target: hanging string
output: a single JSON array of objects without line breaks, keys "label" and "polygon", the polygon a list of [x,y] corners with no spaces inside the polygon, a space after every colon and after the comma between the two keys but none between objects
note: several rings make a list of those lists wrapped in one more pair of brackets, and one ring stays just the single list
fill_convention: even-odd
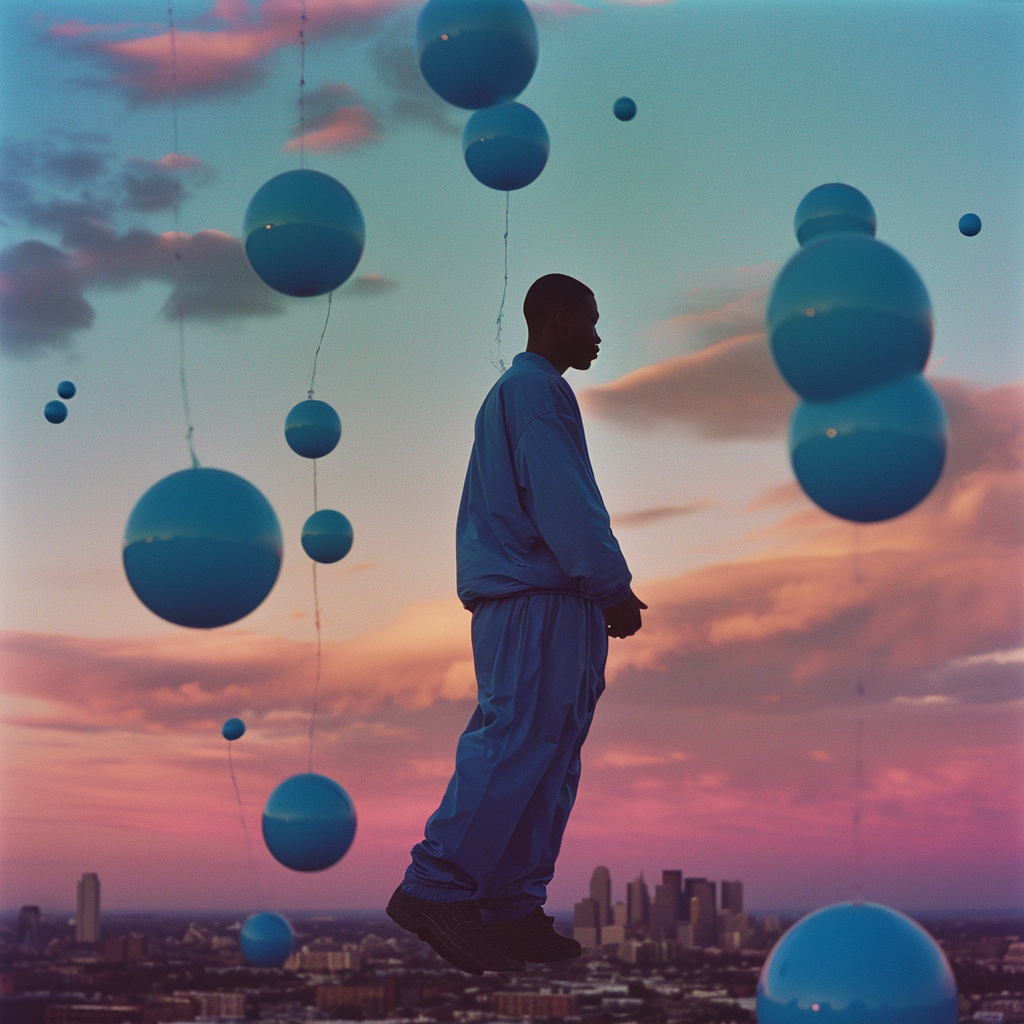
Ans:
[{"label": "hanging string", "polygon": [[[852,820],[852,839],[854,862],[853,897],[859,904],[863,899],[863,854],[861,828],[863,813],[864,785],[863,751],[864,737],[864,709],[866,690],[864,678],[866,666],[865,645],[861,643],[861,659],[855,685],[858,709],[855,727],[854,794],[854,806]],[[859,528],[855,524],[853,531],[852,558],[857,598],[864,597],[864,577],[862,572],[859,546],[860,534]]]},{"label": "hanging string", "polygon": [[260,884],[247,824],[244,808],[233,765],[232,750],[232,744],[228,742],[228,754],[230,775],[239,809],[239,815],[246,847],[248,863],[258,905],[263,904]]},{"label": "hanging string", "polygon": [[[179,378],[185,424],[185,436],[193,469],[199,466],[193,443],[194,428],[191,415],[186,372],[185,343],[182,285],[183,272],[182,235],[180,229],[181,182],[179,178],[175,176],[174,189],[173,220],[175,245],[174,269],[179,358]],[[172,87],[171,92],[173,153],[176,158],[179,154],[179,129],[177,100],[178,88],[176,30],[173,13],[172,0],[168,0],[167,7],[171,53],[171,69]]]},{"label": "hanging string", "polygon": [[320,606],[318,592],[317,569],[317,561],[312,561],[312,573],[316,635],[317,639],[316,648],[316,668],[313,698],[309,729],[309,736],[308,771],[312,773],[312,762],[315,724],[318,707],[318,694],[321,680],[322,658],[322,635]]},{"label": "hanging string", "polygon": [[501,337],[503,313],[507,290],[508,278],[508,245],[509,223],[509,210],[510,192],[506,190],[506,201],[504,243],[504,281],[502,297],[496,321],[497,327],[495,342],[496,357],[491,363],[503,374],[507,369],[501,354]]},{"label": "hanging string", "polygon": [[324,325],[314,356],[310,387],[307,394],[308,399],[312,399],[314,394],[314,387],[317,368],[317,363],[330,317],[332,302],[333,292],[329,292],[328,299],[327,312]]},{"label": "hanging string", "polygon": [[304,136],[304,97],[305,75],[305,29],[307,21],[307,15],[306,0],[302,1],[301,25],[299,34],[300,46],[300,66],[299,99],[300,122],[299,129],[300,151],[300,168],[305,168]]}]

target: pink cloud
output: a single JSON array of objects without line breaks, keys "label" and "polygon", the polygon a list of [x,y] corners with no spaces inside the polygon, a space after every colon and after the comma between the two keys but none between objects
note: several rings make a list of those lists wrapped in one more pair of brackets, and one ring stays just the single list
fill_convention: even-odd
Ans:
[{"label": "pink cloud", "polygon": [[380,140],[382,128],[378,120],[364,106],[352,105],[335,111],[314,128],[288,141],[283,148],[287,151],[294,151],[304,147],[315,152],[356,149],[362,145]]}]

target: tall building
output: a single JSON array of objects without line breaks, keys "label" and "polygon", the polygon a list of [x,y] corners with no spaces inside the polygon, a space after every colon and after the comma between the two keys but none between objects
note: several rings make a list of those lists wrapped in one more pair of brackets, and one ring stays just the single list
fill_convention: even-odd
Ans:
[{"label": "tall building", "polygon": [[590,882],[590,898],[596,901],[600,909],[599,925],[612,924],[611,881],[609,869],[603,866],[599,866],[594,869]]},{"label": "tall building", "polygon": [[743,886],[741,881],[723,881],[721,883],[721,898],[720,903],[721,909],[730,911],[735,914],[743,913]]},{"label": "tall building", "polygon": [[[716,889],[715,883],[704,878],[686,878],[684,888],[684,905],[690,909],[689,915],[692,933],[692,942],[694,946],[706,947],[715,945],[717,937],[717,922]],[[695,908],[697,912],[695,921],[694,914]],[[693,901],[697,900],[696,909]]]},{"label": "tall building", "polygon": [[638,929],[648,924],[650,903],[647,886],[642,873],[627,886],[627,915],[629,928]]},{"label": "tall building", "polygon": [[100,936],[100,882],[96,873],[86,872],[82,877],[77,886],[76,941],[80,943],[98,943]]},{"label": "tall building", "polygon": [[601,943],[601,936],[602,924],[600,918],[600,908],[597,900],[590,898],[585,898],[574,905],[573,937],[586,949],[598,947]]},{"label": "tall building", "polygon": [[40,923],[41,917],[39,905],[27,905],[21,907],[17,920],[17,942],[21,945],[37,950],[40,946]]},{"label": "tall building", "polygon": [[679,922],[684,918],[683,908],[682,871],[666,870],[662,872],[662,883],[655,887],[654,901],[651,907],[650,916],[651,937],[655,940],[676,940]]}]

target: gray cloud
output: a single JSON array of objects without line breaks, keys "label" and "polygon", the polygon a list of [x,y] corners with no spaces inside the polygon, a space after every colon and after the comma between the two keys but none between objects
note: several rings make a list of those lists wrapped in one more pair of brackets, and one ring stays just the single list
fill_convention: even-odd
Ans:
[{"label": "gray cloud", "polygon": [[679,505],[667,505],[648,508],[625,513],[612,514],[611,519],[612,526],[617,528],[636,527],[643,526],[669,519],[693,514],[713,506],[714,502],[708,499],[701,499]]},{"label": "gray cloud", "polygon": [[384,294],[400,286],[398,281],[378,274],[365,274],[359,276],[346,285],[343,294],[357,296],[374,296]]}]

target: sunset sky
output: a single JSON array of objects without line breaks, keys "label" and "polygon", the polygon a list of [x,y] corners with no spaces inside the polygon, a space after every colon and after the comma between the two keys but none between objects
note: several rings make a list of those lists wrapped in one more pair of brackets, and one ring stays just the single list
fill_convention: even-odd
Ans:
[{"label": "sunset sky", "polygon": [[[105,909],[382,909],[451,773],[456,739],[475,705],[468,616],[455,597],[454,525],[476,410],[504,361],[526,345],[521,299],[536,276],[558,270],[588,282],[599,301],[602,353],[590,372],[568,371],[584,412],[593,465],[639,596],[651,606],[639,635],[615,642],[548,908],[570,909],[598,863],[611,868],[615,900],[639,872],[742,879],[751,909],[810,909],[854,894],[855,729],[863,720],[863,895],[905,910],[1024,907],[1024,3],[1018,0],[537,2],[540,65],[521,99],[546,121],[552,155],[539,180],[510,196],[507,300],[499,354],[494,327],[502,292],[505,197],[473,180],[459,144],[467,114],[434,96],[419,77],[411,41],[417,5],[398,0],[306,0],[305,165],[335,176],[354,194],[366,221],[366,250],[353,278],[335,294],[317,370],[316,396],[336,406],[344,425],[340,447],[318,464],[320,502],[349,516],[356,542],[344,561],[319,569],[325,655],[313,766],[345,786],[358,808],[357,839],[340,865],[312,876],[278,866],[259,838],[260,809],[274,785],[305,768],[315,660],[311,569],[298,538],[312,504],[312,467],[284,444],[284,415],[305,396],[328,300],[282,298],[248,270],[239,239],[246,203],[268,177],[299,166],[300,0],[176,0],[177,153],[167,0],[6,0],[0,7],[0,488],[0,673],[0,907],[71,908],[81,872],[99,872]],[[784,437],[794,398],[773,367],[764,335],[766,294],[796,245],[792,215],[807,190],[830,180],[856,185],[876,207],[879,236],[913,263],[932,297],[936,339],[927,372],[951,419],[950,455],[940,484],[916,510],[887,523],[858,527],[817,510],[794,484]],[[131,507],[155,481],[188,465],[174,314],[180,296],[197,457],[252,481],[276,508],[286,538],[282,573],[266,602],[237,624],[203,633],[166,624],[137,601],[121,569],[121,540]],[[234,715],[249,727],[232,749],[261,887],[255,894],[220,724]],[[64,424],[48,425],[41,412],[66,377],[79,387]],[[611,103],[625,93],[638,103],[635,121],[616,121]],[[981,215],[982,233],[967,239],[956,228],[963,212]],[[176,179],[184,191],[176,240],[172,208]]]}]

